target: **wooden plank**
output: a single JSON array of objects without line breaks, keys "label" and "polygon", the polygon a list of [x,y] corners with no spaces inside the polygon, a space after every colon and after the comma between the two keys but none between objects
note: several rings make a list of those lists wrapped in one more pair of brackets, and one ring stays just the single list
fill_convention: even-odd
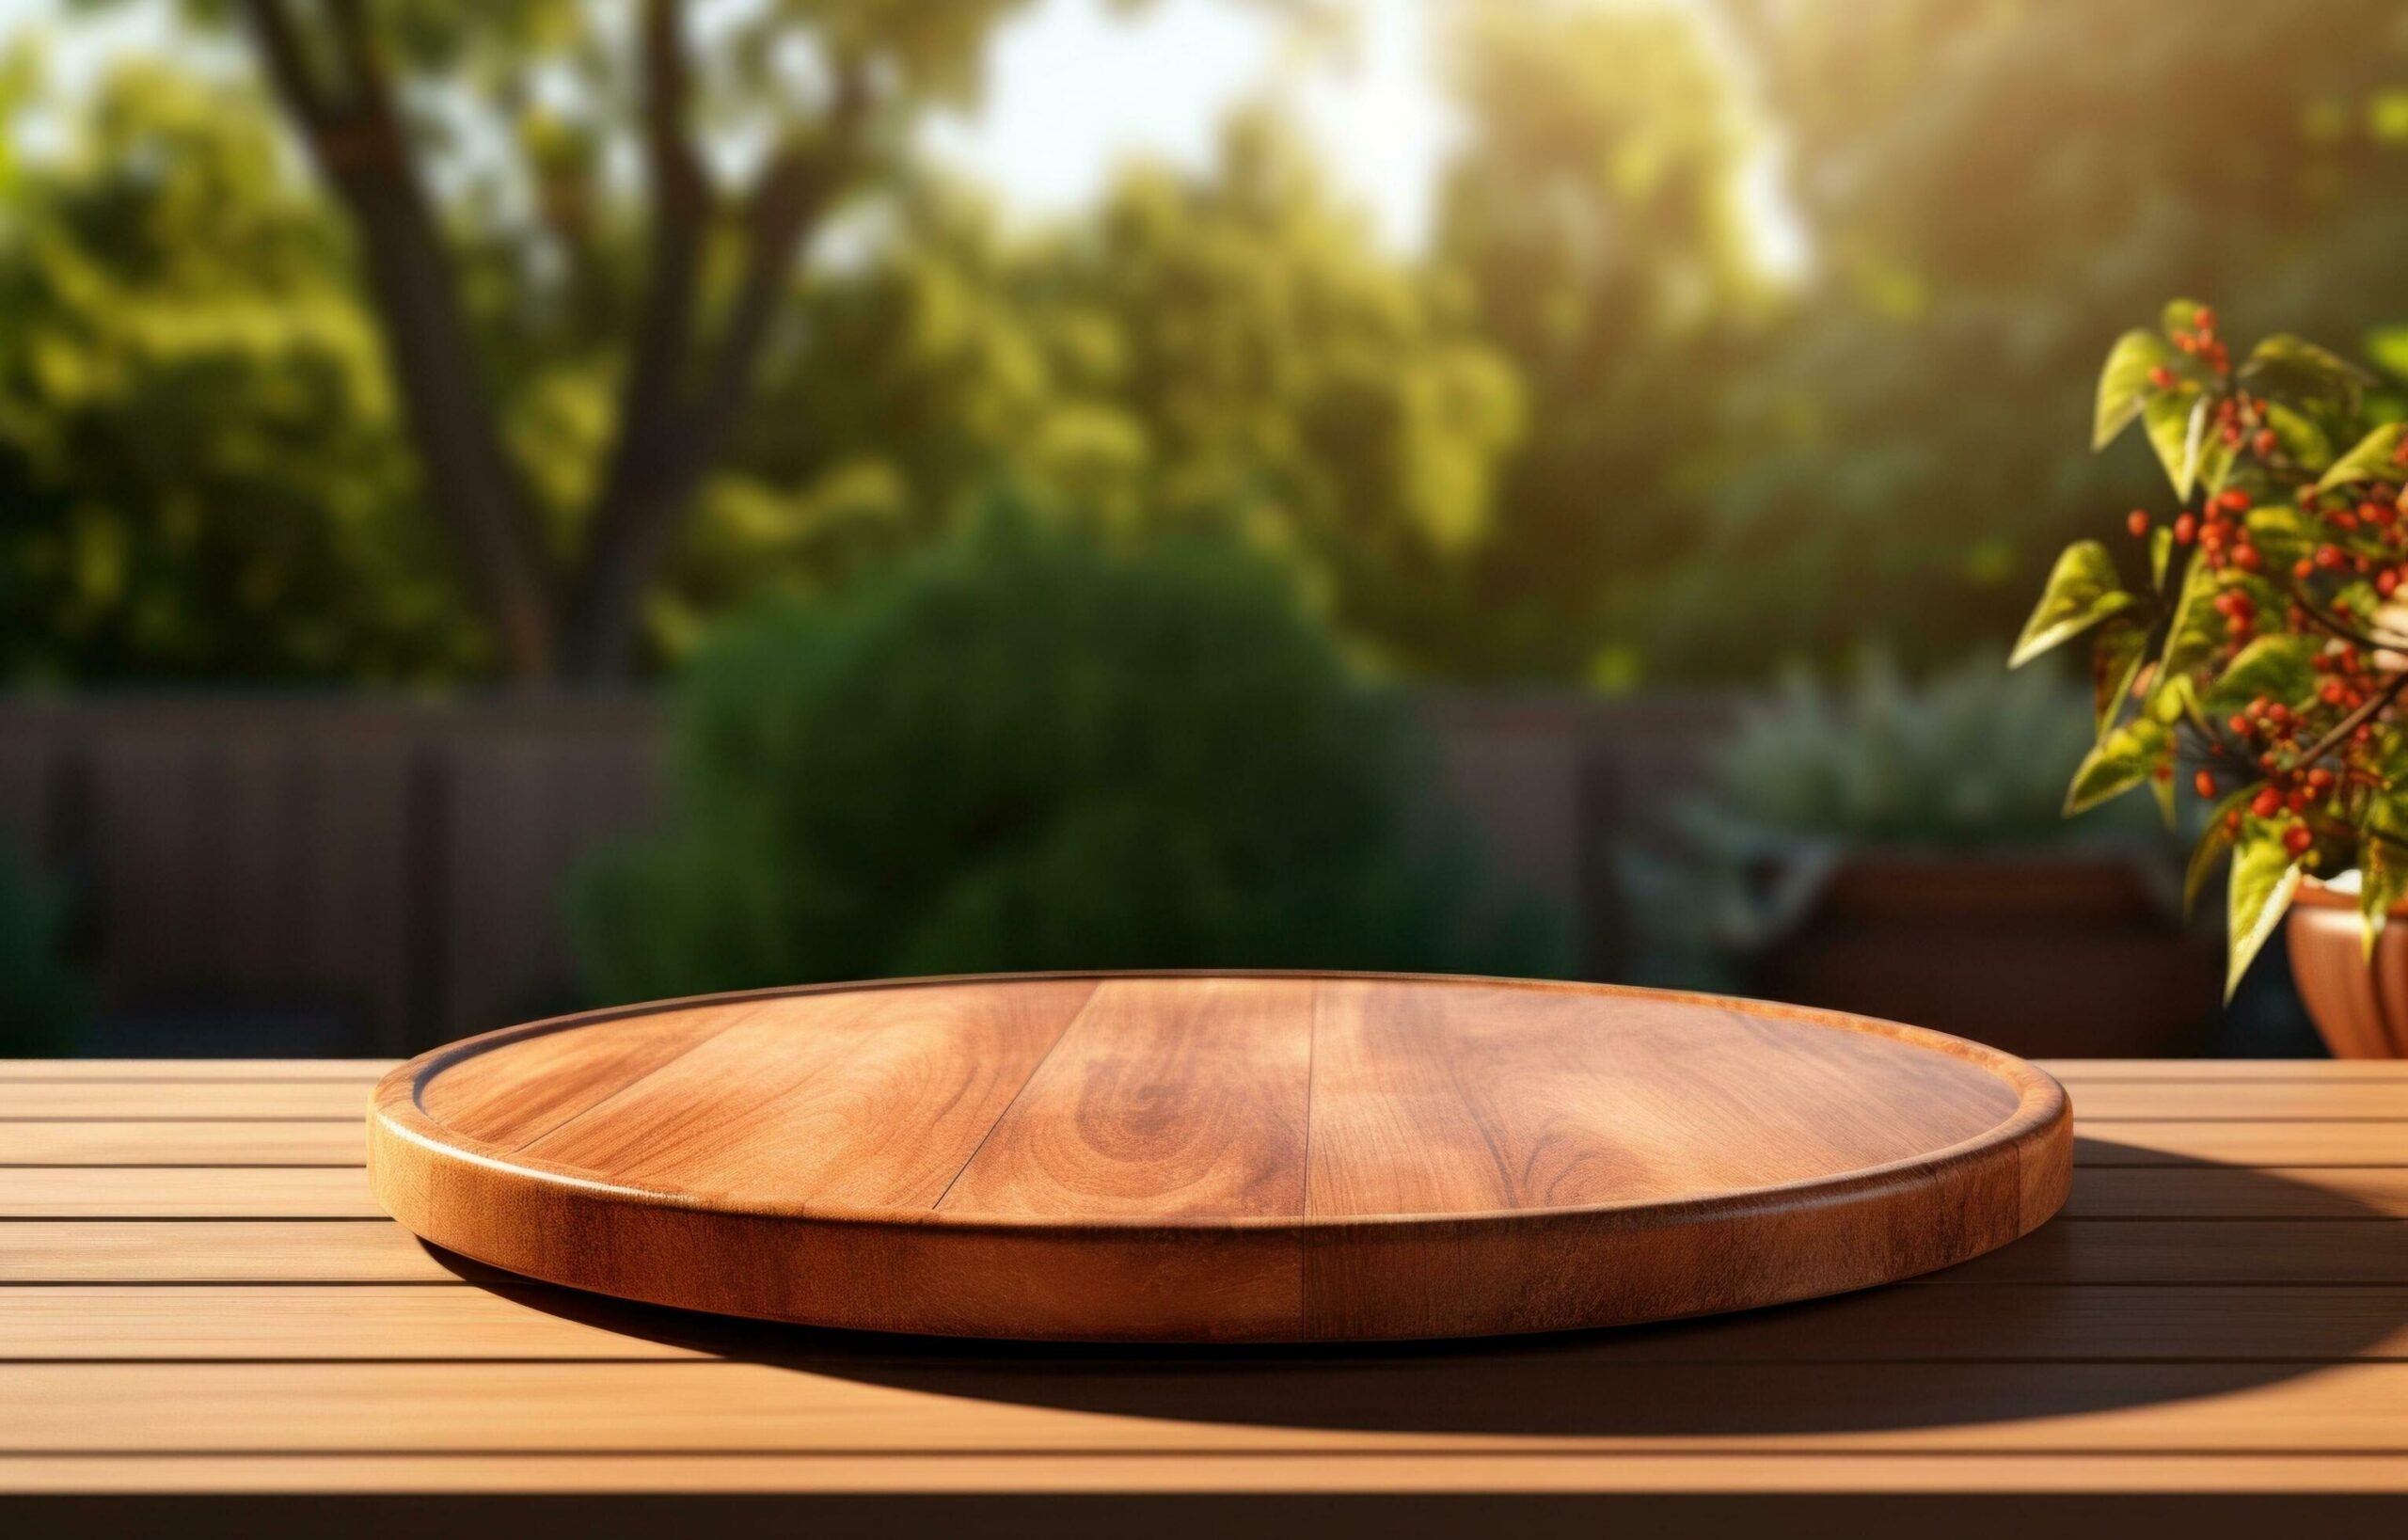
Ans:
[{"label": "wooden plank", "polygon": [[[605,1308],[603,1326],[578,1319],[596,1301],[532,1283],[507,1294],[484,1289],[372,1284],[342,1286],[298,1284],[224,1285],[202,1288],[169,1285],[30,1285],[0,1289],[0,1359],[410,1359],[616,1360],[718,1356],[705,1347],[687,1346],[644,1333],[672,1329],[689,1318],[630,1307]],[[745,1340],[743,1325],[704,1322],[700,1334],[724,1343]],[[548,1301],[548,1310],[521,1300]]]},{"label": "wooden plank", "polygon": [[1453,1354],[1316,1361],[1298,1372],[1233,1374],[1215,1360],[1107,1372],[1009,1362],[989,1368],[872,1356],[808,1369],[729,1360],[628,1363],[0,1364],[0,1453],[293,1453],[718,1452],[1152,1453],[1374,1452],[1420,1453],[1762,1451],[1899,1453],[2408,1453],[2408,1363],[2349,1363],[2302,1373],[2266,1365],[2079,1363],[2020,1364],[1720,1364],[1628,1365],[1601,1377],[1577,1359]]},{"label": "wooden plank", "polygon": [[297,1079],[250,1082],[188,1081],[143,1081],[120,1083],[65,1081],[0,1083],[0,1121],[73,1119],[308,1119],[345,1122],[362,1122],[367,1113],[371,1083],[343,1080]]},{"label": "wooden plank", "polygon": [[362,1168],[305,1167],[242,1169],[182,1167],[0,1167],[0,1218],[219,1217],[283,1218],[382,1217]]},{"label": "wooden plank", "polygon": [[390,1223],[248,1220],[57,1220],[10,1222],[0,1234],[0,1283],[87,1282],[454,1282],[459,1278],[407,1231]]},{"label": "wooden plank", "polygon": [[364,1121],[77,1121],[0,1122],[0,1166],[358,1166],[365,1158]]},{"label": "wooden plank", "polygon": [[0,1059],[0,1082],[55,1082],[125,1085],[150,1081],[201,1081],[244,1082],[317,1080],[372,1084],[395,1066],[398,1059]]},{"label": "wooden plank", "polygon": [[2205,1162],[2248,1167],[2372,1167],[2408,1165],[2408,1124],[2385,1122],[2318,1121],[2168,1121],[2090,1119],[2076,1121],[2076,1167]]},{"label": "wooden plank", "polygon": [[2213,1165],[2081,1167],[2063,1215],[2077,1218],[2334,1218],[2408,1217],[2408,1167],[2257,1168]]},{"label": "wooden plank", "polygon": [[[1518,1514],[1510,1499],[1524,1494],[1812,1495],[1842,1498],[1881,1494],[2222,1494],[2283,1502],[2301,1493],[2392,1495],[2408,1490],[2408,1459],[2389,1454],[2096,1454],[2067,1450],[2040,1454],[1670,1453],[1604,1452],[1493,1453],[1458,1449],[1438,1459],[1425,1453],[949,1453],[933,1456],[619,1453],[607,1455],[550,1453],[309,1455],[158,1454],[0,1457],[0,1488],[25,1493],[352,1493],[526,1494],[503,1516],[520,1522],[537,1516],[545,1494],[1465,1494],[1481,1499],[1481,1518]],[[2329,1511],[2293,1508],[2257,1515],[2251,1533],[2282,1534],[2284,1522]],[[1442,1508],[1428,1533],[1462,1533],[1470,1516]],[[2130,1508],[2108,1509],[2115,1527],[2079,1533],[2133,1533]],[[1968,1527],[1962,1516],[1953,1534],[2009,1534],[2015,1527]],[[1233,1516],[1221,1508],[1204,1511],[1216,1534]],[[1821,1519],[1845,1520],[1825,1501],[1808,1511]],[[2227,1505],[2222,1516],[2233,1520],[2248,1511]],[[1787,1533],[1841,1532],[1809,1526]],[[1381,1532],[1400,1532],[1390,1514]],[[817,1508],[795,1516],[825,1520]],[[957,1512],[928,1526],[960,1521]]]},{"label": "wooden plank", "polygon": [[[835,1339],[774,1326],[620,1304],[530,1282],[497,1290],[373,1284],[269,1284],[197,1287],[150,1284],[22,1285],[0,1290],[0,1359],[521,1360],[585,1361],[705,1357],[759,1358],[800,1366],[884,1355],[994,1366],[1009,1359],[1075,1373],[1081,1362],[1142,1375],[1146,1362],[996,1345]],[[1805,1304],[1643,1328],[1450,1349],[1395,1349],[1391,1361],[1413,1362],[1437,1351],[1576,1359],[1601,1375],[1635,1363],[2118,1361],[2125,1362],[2408,1360],[2408,1289],[2381,1286],[2162,1286],[2035,1288],[1942,1279]],[[1228,1358],[1227,1373],[1285,1374],[1307,1357]]]},{"label": "wooden plank", "polygon": [[1292,1218],[1301,1215],[1313,989],[1310,979],[1107,979],[968,1161],[937,1207],[956,1213],[1153,1218],[1190,1215]]},{"label": "wooden plank", "polygon": [[2193,1121],[2229,1119],[2260,1120],[2380,1119],[2402,1123],[2402,1137],[2408,1137],[2408,1079],[2386,1081],[2209,1081],[2205,1082],[2109,1081],[2078,1085],[2069,1089],[2077,1119],[2160,1119]]},{"label": "wooden plank", "polygon": [[2162,1084],[2315,1082],[2392,1083],[2408,1081],[2408,1061],[2307,1059],[2051,1059],[2034,1061],[2067,1086],[2117,1082]]},{"label": "wooden plank", "polygon": [[2408,1284],[2408,1221],[2246,1220],[2151,1220],[2062,1221],[2046,1227],[2014,1245],[1960,1265],[1945,1276],[1988,1282],[2120,1284],[2140,1283],[2358,1283]]}]

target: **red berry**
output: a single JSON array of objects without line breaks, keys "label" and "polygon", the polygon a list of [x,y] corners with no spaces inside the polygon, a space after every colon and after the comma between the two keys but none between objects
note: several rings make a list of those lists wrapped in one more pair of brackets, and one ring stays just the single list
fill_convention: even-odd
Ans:
[{"label": "red berry", "polygon": [[2153,366],[2149,372],[2147,377],[2151,385],[2162,390],[2171,389],[2175,383],[2175,377],[2171,370],[2163,365]]},{"label": "red berry", "polygon": [[2304,824],[2292,824],[2284,833],[2283,843],[2287,851],[2295,857],[2305,854],[2314,843],[2314,835]]},{"label": "red berry", "polygon": [[2281,810],[2282,801],[2280,794],[2270,786],[2260,790],[2253,800],[2250,805],[2251,813],[2261,818],[2272,818]]},{"label": "red berry", "polygon": [[2305,778],[2307,785],[2314,789],[2322,790],[2330,787],[2335,782],[2335,774],[2330,769],[2320,767],[2308,771]]},{"label": "red berry", "polygon": [[2211,799],[2215,796],[2216,785],[2212,772],[2202,769],[2194,776],[2194,788],[2198,796],[2203,799]]},{"label": "red berry", "polygon": [[2129,532],[2135,538],[2146,537],[2151,526],[2150,516],[2145,511],[2133,510],[2127,517],[2126,524]]},{"label": "red berry", "polygon": [[2262,570],[2264,561],[2257,548],[2251,546],[2244,545],[2237,548],[2232,553],[2232,561],[2244,570],[2253,573]]},{"label": "red berry", "polygon": [[2196,533],[2197,522],[2193,514],[2185,513],[2177,516],[2173,525],[2174,538],[2178,544],[2187,546],[2193,543]]},{"label": "red berry", "polygon": [[2194,325],[2201,333],[2211,333],[2216,325],[2215,311],[2209,306],[2203,304],[2195,307],[2194,314]]},{"label": "red berry", "polygon": [[2279,446],[2279,438],[2275,432],[2270,429],[2259,429],[2253,438],[2253,450],[2261,458],[2272,457]]}]

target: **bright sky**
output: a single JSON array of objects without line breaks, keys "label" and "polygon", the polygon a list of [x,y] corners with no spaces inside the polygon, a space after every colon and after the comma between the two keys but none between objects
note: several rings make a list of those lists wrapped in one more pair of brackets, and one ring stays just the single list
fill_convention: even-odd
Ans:
[{"label": "bright sky", "polygon": [[1298,112],[1334,175],[1371,213],[1381,231],[1401,247],[1416,245],[1426,231],[1436,169],[1458,128],[1429,57],[1434,0],[1365,0],[1348,56],[1298,53],[1287,26],[1262,8],[1219,0],[1161,0],[1133,13],[1117,12],[1103,0],[1042,0],[1003,32],[992,55],[987,97],[975,119],[940,121],[929,135],[940,154],[978,173],[1034,213],[1062,213],[1093,198],[1123,161],[1139,155],[1198,167],[1210,160],[1218,125],[1233,105],[1271,86]]},{"label": "bright sky", "polygon": [[[1101,0],[1040,0],[1005,26],[993,46],[985,98],[976,114],[934,121],[927,139],[935,153],[999,188],[1009,201],[1036,214],[1066,213],[1095,198],[1124,161],[1142,156],[1191,167],[1209,163],[1219,125],[1232,107],[1269,87],[1297,113],[1339,184],[1360,202],[1390,245],[1410,251],[1427,235],[1437,168],[1460,127],[1438,82],[1433,43],[1442,0],[1358,0],[1353,46],[1339,56],[1325,48],[1301,52],[1274,7],[1226,0],[1157,0],[1132,12]],[[133,0],[95,20],[65,18],[71,0],[0,0],[0,40],[28,25],[45,25],[55,39],[54,63],[71,78],[87,78],[115,52],[158,49],[174,39],[163,0]],[[1803,262],[1803,242],[1782,203],[1776,168],[1767,162],[1750,182],[1767,266],[1779,272]]]}]

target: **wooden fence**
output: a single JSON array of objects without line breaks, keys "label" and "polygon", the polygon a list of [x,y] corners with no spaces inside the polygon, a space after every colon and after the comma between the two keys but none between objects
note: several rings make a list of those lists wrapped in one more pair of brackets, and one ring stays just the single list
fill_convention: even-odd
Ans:
[{"label": "wooden fence", "polygon": [[[654,825],[666,791],[661,706],[650,697],[495,697],[437,704],[379,698],[267,696],[0,702],[0,826],[73,894],[77,948],[97,978],[103,1008],[103,1052],[401,1052],[572,1004],[560,895],[579,860]],[[1735,708],[1727,697],[1666,697],[1620,702],[1437,693],[1416,703],[1438,751],[1443,791],[1485,840],[1499,869],[1574,917],[1586,973],[1608,976],[1621,958],[1612,852],[1641,834]]]}]

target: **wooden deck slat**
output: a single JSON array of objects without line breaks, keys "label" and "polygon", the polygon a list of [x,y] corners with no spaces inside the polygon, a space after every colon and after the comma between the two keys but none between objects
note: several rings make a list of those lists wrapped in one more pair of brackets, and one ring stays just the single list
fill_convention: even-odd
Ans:
[{"label": "wooden deck slat", "polygon": [[238,1082],[312,1081],[372,1085],[400,1061],[389,1059],[0,1059],[0,1083],[87,1083],[129,1086],[165,1082]]},{"label": "wooden deck slat", "polygon": [[2214,1162],[2242,1167],[2408,1166],[2408,1122],[2301,1121],[2135,1121],[2083,1118],[2076,1113],[2076,1166]]},{"label": "wooden deck slat", "polygon": [[436,1260],[411,1234],[393,1224],[301,1221],[65,1220],[11,1223],[0,1231],[0,1283],[113,1281],[218,1282],[223,1281],[451,1282],[458,1276]]},{"label": "wooden deck slat", "polygon": [[1143,1375],[1000,1368],[985,1373],[908,1359],[854,1363],[842,1373],[742,1362],[0,1364],[0,1453],[850,1452],[855,1453],[1335,1452],[1718,1451],[2408,1453],[2408,1363],[2343,1363],[2303,1372],[2217,1364],[1640,1364],[1598,1376],[1576,1359],[1496,1356],[1317,1363],[1291,1374],[1231,1374],[1215,1362],[1149,1366]]},{"label": "wooden deck slat", "polygon": [[2330,1493],[2390,1494],[2408,1488],[2408,1460],[2395,1454],[2160,1455],[2063,1451],[2043,1454],[1721,1454],[1579,1452],[1576,1453],[1327,1453],[1309,1456],[1204,1453],[1167,1457],[1098,1454],[890,1456],[716,1454],[121,1455],[73,1458],[0,1456],[0,1490],[69,1493],[726,1493],[1001,1494],[1090,1493],[1471,1493],[1495,1498],[1519,1494],[2226,1493],[2248,1496]]},{"label": "wooden deck slat", "polygon": [[0,1219],[101,1218],[383,1218],[361,1167],[270,1167],[238,1170],[200,1167],[0,1167]]},{"label": "wooden deck slat", "polygon": [[[0,1360],[377,1360],[526,1359],[571,1361],[764,1356],[794,1363],[879,1356],[1023,1357],[1035,1363],[1080,1364],[1079,1352],[907,1344],[621,1306],[530,1283],[510,1292],[407,1285],[230,1285],[209,1287],[132,1284],[0,1288]],[[1790,1307],[1640,1330],[1532,1341],[1469,1352],[1557,1355],[1602,1373],[1633,1363],[1899,1361],[2408,1361],[2408,1287],[2326,1285],[2245,1289],[2188,1285],[2036,1289],[1943,1279]],[[1275,1367],[1306,1354],[1229,1360]],[[1450,1350],[1404,1348],[1390,1356],[1405,1360]]]},{"label": "wooden deck slat", "polygon": [[0,1122],[0,1166],[361,1166],[365,1160],[364,1121],[144,1121],[71,1120]]},{"label": "wooden deck slat", "polygon": [[200,1081],[0,1081],[0,1121],[73,1119],[191,1120],[313,1119],[342,1122],[365,1121],[371,1081],[302,1079],[232,1082]]},{"label": "wooden deck slat", "polygon": [[2251,1168],[2212,1164],[2079,1167],[2063,1215],[2074,1219],[2408,1218],[2408,1167],[2337,1167]]},{"label": "wooden deck slat", "polygon": [[2307,1059],[2254,1060],[2244,1059],[2174,1060],[2083,1058],[2038,1060],[2035,1063],[2068,1087],[2109,1082],[2139,1082],[2153,1085],[2188,1085],[2221,1082],[2264,1084],[2301,1082],[2408,1083],[2408,1061]]},{"label": "wooden deck slat", "polygon": [[2373,1119],[2399,1122],[2403,1139],[2408,1139],[2408,1079],[2385,1082],[2320,1081],[2159,1083],[2115,1081],[2078,1084],[2068,1088],[2078,1120],[2159,1119],[2192,1121],[2235,1119],[2266,1120]]}]

